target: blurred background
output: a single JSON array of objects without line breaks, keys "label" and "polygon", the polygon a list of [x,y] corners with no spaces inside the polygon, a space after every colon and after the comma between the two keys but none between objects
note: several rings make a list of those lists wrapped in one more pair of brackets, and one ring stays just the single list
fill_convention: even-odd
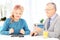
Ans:
[{"label": "blurred background", "polygon": [[[4,21],[2,21],[3,20],[10,17],[11,14],[11,11],[12,11],[13,7],[18,4],[18,5],[22,5],[24,8],[23,16],[21,17],[26,20],[27,24],[28,24],[29,28],[31,31],[33,30],[33,24],[35,24],[35,23],[40,23],[40,21],[41,19],[44,19],[44,21],[46,20],[47,17],[46,18],[45,7],[48,2],[54,2],[56,5],[57,6],[57,12],[56,13],[60,15],[60,3],[59,2],[60,2],[60,0],[0,0],[0,31],[3,25]],[[1,18],[4,18],[4,19]],[[2,19],[2,20],[1,19]],[[44,22],[43,22],[44,23]]]}]

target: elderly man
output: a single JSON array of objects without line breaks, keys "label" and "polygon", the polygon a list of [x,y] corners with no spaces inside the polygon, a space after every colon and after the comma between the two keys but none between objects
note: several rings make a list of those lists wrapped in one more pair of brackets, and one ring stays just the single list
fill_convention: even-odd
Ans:
[{"label": "elderly man", "polygon": [[[46,6],[46,9],[45,9],[47,17],[48,17],[45,22],[44,26],[44,30],[47,30],[48,32],[48,36],[51,37],[59,38],[60,34],[60,16],[57,14],[56,13],[57,8],[56,10],[56,4],[54,3],[50,3],[52,2],[48,3]],[[36,35],[40,33],[41,33],[42,29],[41,31],[41,28],[37,27],[34,29],[37,31],[33,32],[32,31],[31,35],[34,33],[34,35]]]}]

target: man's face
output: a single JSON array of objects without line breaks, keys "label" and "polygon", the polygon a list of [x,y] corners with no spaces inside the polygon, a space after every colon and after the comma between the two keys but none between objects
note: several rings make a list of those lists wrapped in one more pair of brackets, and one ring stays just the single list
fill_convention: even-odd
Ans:
[{"label": "man's face", "polygon": [[49,4],[46,6],[46,14],[49,19],[51,17],[55,14],[56,10],[54,6],[55,5]]}]

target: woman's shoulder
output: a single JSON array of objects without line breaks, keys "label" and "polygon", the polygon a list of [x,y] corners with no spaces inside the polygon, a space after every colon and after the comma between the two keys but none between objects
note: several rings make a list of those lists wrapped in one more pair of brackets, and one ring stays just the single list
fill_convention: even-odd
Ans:
[{"label": "woman's shoulder", "polygon": [[11,20],[11,18],[7,18],[6,20]]},{"label": "woman's shoulder", "polygon": [[8,18],[4,21],[8,22],[12,19],[10,18]]}]

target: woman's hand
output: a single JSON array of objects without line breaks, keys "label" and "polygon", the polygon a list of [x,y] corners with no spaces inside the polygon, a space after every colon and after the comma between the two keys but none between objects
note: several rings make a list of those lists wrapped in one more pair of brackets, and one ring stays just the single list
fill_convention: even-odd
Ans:
[{"label": "woman's hand", "polygon": [[22,28],[20,31],[20,33],[25,34],[25,32]]},{"label": "woman's hand", "polygon": [[14,33],[14,29],[12,28],[10,29],[9,30],[9,34],[10,34]]}]

